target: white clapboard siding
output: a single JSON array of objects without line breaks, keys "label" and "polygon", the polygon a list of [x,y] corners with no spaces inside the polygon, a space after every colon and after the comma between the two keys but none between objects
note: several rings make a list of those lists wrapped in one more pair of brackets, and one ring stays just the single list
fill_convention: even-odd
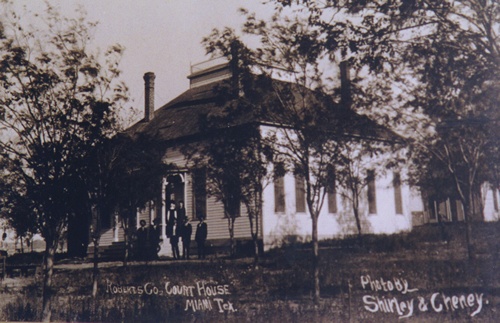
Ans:
[{"label": "white clapboard siding", "polygon": [[163,158],[163,161],[167,164],[172,164],[176,166],[177,168],[181,169],[185,169],[187,166],[187,161],[185,157],[178,149],[170,148],[169,148]]},{"label": "white clapboard siding", "polygon": [[[207,217],[206,221],[208,226],[208,240],[229,239],[228,220],[224,215],[224,212],[222,203],[217,202],[215,197],[209,197],[207,200]],[[245,239],[251,238],[250,226],[246,211],[243,207],[240,213],[241,215],[235,220],[234,227],[234,238]]]},{"label": "white clapboard siding", "polygon": [[[100,238],[99,245],[104,247],[112,245],[114,241],[114,236],[115,230],[112,228],[104,230],[103,231]],[[124,241],[124,231],[120,226],[118,229],[118,241]],[[91,246],[94,243],[90,243]]]},{"label": "white clapboard siding", "polygon": [[113,241],[114,234],[114,230],[112,227],[111,229],[107,229],[105,232],[101,233],[100,245],[103,246],[111,245]]}]

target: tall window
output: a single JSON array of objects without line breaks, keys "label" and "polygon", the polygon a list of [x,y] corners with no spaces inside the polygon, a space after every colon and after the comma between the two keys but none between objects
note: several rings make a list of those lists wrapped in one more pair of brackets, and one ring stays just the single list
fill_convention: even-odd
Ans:
[{"label": "tall window", "polygon": [[336,180],[335,169],[331,166],[328,171],[328,184],[326,188],[327,189],[328,197],[327,195],[328,201],[328,212],[331,213],[336,213],[338,212],[337,207],[337,203],[336,184]]},{"label": "tall window", "polygon": [[494,209],[497,213],[499,210],[498,195],[497,197],[498,192],[497,188],[492,188],[493,201],[494,205]]},{"label": "tall window", "polygon": [[438,213],[437,203],[435,199],[433,197],[429,197],[429,204],[430,216],[430,220],[437,221],[438,219],[437,215]]},{"label": "tall window", "polygon": [[296,212],[306,212],[305,195],[305,185],[303,177],[298,175],[295,175],[295,187],[296,207]]},{"label": "tall window", "polygon": [[225,195],[227,199],[226,203],[227,211],[230,215],[236,217],[240,216],[241,194],[241,187],[239,182],[229,176],[224,179],[224,186],[226,190]]},{"label": "tall window", "polygon": [[395,197],[395,208],[396,214],[403,214],[402,198],[401,181],[400,173],[398,172],[394,172],[393,177],[394,199]]},{"label": "tall window", "polygon": [[284,181],[284,177],[276,177],[274,181],[275,204],[275,213],[280,213],[285,212],[285,202]]},{"label": "tall window", "polygon": [[368,190],[367,189],[368,200],[369,214],[376,214],[377,212],[376,199],[376,192],[375,177],[375,173],[372,169],[367,172],[367,176]]},{"label": "tall window", "polygon": [[207,194],[206,189],[206,173],[205,169],[198,169],[193,172],[193,202],[194,206],[193,211],[193,218],[196,219],[201,216],[206,218],[207,214],[206,213],[207,209],[206,198]]}]

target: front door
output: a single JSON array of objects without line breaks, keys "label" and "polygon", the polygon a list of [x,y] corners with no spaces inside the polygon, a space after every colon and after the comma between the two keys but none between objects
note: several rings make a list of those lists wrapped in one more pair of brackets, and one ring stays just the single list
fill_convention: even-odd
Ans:
[{"label": "front door", "polygon": [[185,189],[184,176],[183,174],[172,174],[167,176],[166,195],[167,209],[170,201],[175,201],[177,206],[179,201],[184,201],[185,199],[184,193]]}]

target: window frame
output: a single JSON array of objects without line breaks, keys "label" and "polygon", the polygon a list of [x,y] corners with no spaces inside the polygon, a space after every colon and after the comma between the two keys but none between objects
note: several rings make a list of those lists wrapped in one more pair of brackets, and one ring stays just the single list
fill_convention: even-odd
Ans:
[{"label": "window frame", "polygon": [[206,220],[207,216],[207,187],[206,182],[207,178],[206,173],[206,169],[201,168],[193,170],[192,175],[192,187],[193,201],[192,216],[193,220],[198,220],[200,215],[203,215]]}]

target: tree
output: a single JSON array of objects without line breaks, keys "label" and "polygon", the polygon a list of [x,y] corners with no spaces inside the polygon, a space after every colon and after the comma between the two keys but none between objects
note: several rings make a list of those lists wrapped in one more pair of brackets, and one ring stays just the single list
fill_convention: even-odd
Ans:
[{"label": "tree", "polygon": [[482,219],[482,207],[475,201],[484,180],[495,180],[495,172],[483,166],[498,160],[498,151],[495,147],[498,140],[498,120],[500,48],[499,37],[500,11],[498,2],[473,0],[425,2],[415,1],[376,2],[340,1],[313,2],[307,1],[276,1],[279,10],[307,8],[310,22],[322,30],[324,46],[333,52],[339,52],[361,66],[366,66],[373,75],[378,75],[401,92],[391,94],[395,99],[391,107],[383,112],[394,124],[404,124],[413,156],[428,155],[423,161],[436,161],[425,165],[420,158],[413,158],[413,173],[417,178],[427,176],[429,167],[438,167],[446,172],[454,186],[454,194],[458,196],[464,207],[468,252],[471,257],[470,222]]},{"label": "tree", "polygon": [[[310,86],[320,89],[322,82],[317,64],[321,53],[310,47],[309,38],[315,35],[309,30],[302,30],[303,24],[297,21],[282,25],[276,21],[272,26],[268,26],[250,16],[247,21],[245,32],[262,36],[261,42],[264,46],[254,51],[247,47],[227,28],[222,34],[217,30],[213,32],[210,39],[213,50],[234,60],[234,45],[238,43],[238,54],[245,58],[246,71],[242,72],[247,78],[256,80],[253,88],[265,89],[258,95],[246,94],[244,86],[241,97],[252,97],[254,101],[250,106],[253,114],[258,120],[272,123],[279,126],[263,135],[263,143],[274,151],[273,156],[275,167],[275,176],[282,176],[285,171],[291,171],[305,180],[307,206],[312,220],[314,300],[319,301],[319,254],[317,228],[319,213],[322,207],[326,192],[324,188],[329,176],[328,167],[334,162],[338,146],[332,138],[330,129],[335,128],[337,122],[331,118],[334,107],[328,97],[319,90],[314,94]],[[293,81],[289,82],[274,81],[271,74],[276,71],[285,73]],[[296,37],[300,40],[293,41],[288,37]],[[254,75],[255,70],[260,71],[260,75]]]},{"label": "tree", "polygon": [[222,203],[224,210],[224,215],[227,220],[230,239],[230,253],[233,258],[236,254],[236,246],[234,236],[234,224],[236,220],[240,215],[240,207],[242,199],[240,171],[242,166],[240,150],[244,141],[241,137],[245,133],[229,130],[222,130],[222,133],[211,138],[209,142],[197,146],[202,149],[196,149],[196,158],[189,158],[193,163],[193,167],[205,169],[207,178],[207,191],[209,195],[215,197],[217,201]]},{"label": "tree", "polygon": [[116,154],[110,176],[110,189],[112,192],[109,196],[109,203],[115,209],[119,210],[120,214],[120,225],[124,231],[125,243],[125,252],[123,262],[126,267],[130,256],[130,244],[132,235],[134,232],[131,228],[136,218],[137,208],[143,207],[148,201],[156,200],[161,189],[161,179],[172,166],[163,163],[163,158],[165,150],[165,146],[154,138],[147,134],[136,134],[129,130],[115,136],[111,145]]},{"label": "tree", "polygon": [[86,187],[82,179],[86,175],[93,176],[88,171],[81,175],[82,167],[89,159],[95,147],[100,145],[103,138],[109,135],[108,126],[113,124],[119,105],[124,99],[125,86],[117,81],[117,60],[124,49],[116,44],[105,53],[105,64],[101,65],[96,54],[91,53],[88,46],[95,23],[87,22],[83,12],[76,18],[63,17],[48,4],[46,13],[39,19],[33,18],[34,26],[25,27],[17,14],[12,10],[7,2],[1,3],[6,10],[1,22],[4,34],[1,40],[0,81],[2,85],[0,101],[3,117],[0,122],[2,128],[1,157],[12,166],[11,172],[22,179],[22,191],[33,204],[32,213],[35,217],[36,230],[40,232],[46,243],[44,263],[43,298],[42,320],[49,321],[51,316],[52,278],[55,252],[70,217],[83,203],[91,192],[79,188]]},{"label": "tree", "polygon": [[[244,73],[250,75],[259,84],[253,87],[267,89],[255,97],[252,106],[253,114],[258,121],[275,126],[263,134],[265,144],[273,148],[274,176],[281,176],[286,172],[293,172],[298,179],[304,181],[307,208],[312,220],[312,227],[314,300],[319,301],[319,276],[318,219],[329,187],[334,179],[332,171],[338,162],[346,143],[352,142],[353,137],[369,138],[363,143],[368,148],[380,135],[381,127],[352,111],[351,104],[353,98],[345,87],[351,84],[346,84],[339,90],[330,74],[337,67],[328,59],[330,54],[322,42],[321,29],[312,25],[300,15],[289,16],[280,16],[280,10],[268,21],[258,20],[254,15],[242,10],[248,17],[242,32],[247,36],[257,36],[259,44],[257,49],[250,49],[227,28],[222,32],[215,30],[205,43],[229,59],[234,59],[234,44],[238,44],[238,54],[244,56],[246,69]],[[375,90],[356,102],[366,105],[382,101]],[[359,93],[357,84],[352,84],[354,92]],[[376,152],[374,148],[365,150],[367,154]],[[245,97],[249,94],[243,90],[240,96]]]},{"label": "tree", "polygon": [[261,135],[256,118],[258,99],[265,91],[250,72],[250,57],[245,56],[250,53],[244,50],[244,45],[235,37],[231,29],[225,29],[222,36],[217,29],[213,33],[202,40],[207,53],[218,57],[222,56],[227,57],[232,74],[230,79],[219,83],[212,89],[214,93],[215,107],[211,113],[206,116],[205,131],[209,131],[213,134],[204,142],[188,146],[184,151],[192,167],[206,170],[207,174],[208,192],[223,204],[225,216],[227,218],[231,244],[231,256],[236,254],[236,246],[234,238],[234,225],[236,218],[240,216],[240,204],[244,204],[247,211],[254,248],[254,266],[258,267],[259,253],[259,232],[262,215],[262,191],[269,182],[268,165],[270,161],[270,151],[261,139]]},{"label": "tree", "polygon": [[[300,123],[296,123],[290,128],[284,128],[287,124],[282,124],[282,128],[272,131],[266,139],[269,143],[273,142],[274,154],[275,176],[282,176],[288,172],[292,172],[299,180],[303,180],[305,187],[305,198],[308,211],[312,221],[313,275],[314,299],[317,303],[320,297],[319,264],[318,221],[324,203],[328,185],[333,181],[332,174],[329,170],[333,168],[341,148],[329,132],[325,131],[319,114],[315,114],[316,120],[299,119]],[[286,113],[293,115],[297,105],[289,103],[284,106]],[[301,110],[314,107],[315,112],[326,111],[313,104],[300,107]]]},{"label": "tree", "polygon": [[[82,211],[89,215],[83,216],[79,213],[81,221],[73,221],[85,224],[78,229],[89,228],[91,239],[94,247],[92,285],[92,296],[94,299],[97,295],[99,271],[99,246],[101,235],[101,227],[102,221],[108,220],[113,213],[115,204],[113,204],[116,191],[114,188],[114,179],[117,168],[118,160],[121,151],[128,148],[115,144],[115,140],[103,134],[99,120],[105,120],[99,115],[92,123],[93,126],[98,125],[92,132],[92,137],[91,142],[95,143],[87,153],[87,157],[80,166],[80,173],[83,188],[87,196],[85,200],[85,206]],[[108,125],[112,126],[115,122],[112,122]]]},{"label": "tree", "polygon": [[15,166],[9,165],[10,161],[3,159],[1,161],[1,168],[2,172],[0,180],[0,208],[2,211],[3,215],[7,220],[8,225],[14,229],[18,238],[21,238],[21,244],[23,237],[29,237],[38,232],[35,225],[35,215],[33,211],[34,207],[33,201],[26,195],[25,186],[22,179],[15,171]]},{"label": "tree", "polygon": [[253,125],[228,128],[221,128],[221,117],[211,117],[207,129],[212,129],[214,135],[204,142],[183,148],[184,152],[191,167],[206,170],[207,180],[207,192],[224,206],[224,215],[227,220],[231,246],[230,250],[231,256],[236,256],[236,246],[234,236],[234,223],[240,215],[241,202],[246,206],[250,223],[255,253],[255,265],[257,265],[258,259],[259,218],[261,217],[262,193],[263,178],[267,171],[266,164],[261,154],[258,146],[260,138],[259,131]]},{"label": "tree", "polygon": [[[440,167],[446,169],[454,185],[454,194],[462,203],[464,210],[468,256],[473,257],[471,237],[471,222],[483,220],[483,207],[481,201],[481,186],[485,181],[494,179],[487,165],[498,156],[498,151],[494,149],[499,138],[495,131],[498,126],[499,84],[498,74],[500,65],[498,30],[500,22],[500,6],[494,1],[460,1],[452,4],[440,3],[440,10],[425,8],[433,13],[436,21],[433,31],[424,42],[416,42],[408,56],[412,59],[416,59],[418,55],[425,55],[429,59],[414,61],[412,66],[422,84],[413,94],[414,100],[408,105],[415,109],[422,109],[429,118],[429,123],[435,130],[424,137],[425,143],[416,138],[412,149],[417,157],[422,149],[432,155],[431,159],[437,162]],[[425,174],[428,165],[414,162],[416,175]]]},{"label": "tree", "polygon": [[[96,107],[85,121],[83,125],[85,131],[82,135],[85,147],[85,158],[77,159],[78,171],[82,185],[81,190],[81,195],[87,195],[84,199],[83,215],[73,213],[73,221],[84,225],[78,229],[87,228],[90,222],[90,236],[94,245],[92,297],[96,298],[99,273],[98,265],[99,261],[99,245],[101,233],[101,222],[109,217],[113,212],[112,198],[114,193],[113,187],[113,174],[119,153],[125,147],[115,146],[113,138],[122,128],[123,124],[116,110],[111,109],[112,102],[103,101],[103,96],[96,101]],[[115,45],[106,52],[106,65],[107,69],[102,71],[101,82],[107,84],[120,76],[119,64],[123,50],[121,46]],[[116,89],[114,99],[116,104],[120,101],[127,101],[127,88],[122,84]],[[71,216],[67,225],[69,230],[72,220]],[[91,216],[85,216],[86,212]]]},{"label": "tree", "polygon": [[[393,160],[394,154],[389,148],[396,150],[394,143],[397,138],[393,137],[385,142],[380,138],[379,140],[360,138],[353,139],[343,142],[343,148],[340,152],[334,169],[332,169],[332,175],[339,187],[337,191],[345,199],[350,203],[356,225],[359,242],[362,246],[362,217],[363,213],[361,207],[362,198],[368,185],[375,181],[376,177],[383,175],[385,170],[392,167],[396,164],[396,160]],[[366,129],[373,125],[368,124],[364,127]]]},{"label": "tree", "polygon": [[254,267],[258,269],[260,250],[259,239],[259,231],[261,224],[263,204],[263,192],[272,179],[272,175],[268,168],[268,164],[272,159],[272,152],[269,146],[264,143],[260,135],[256,135],[249,138],[242,152],[245,165],[241,180],[242,200],[246,207],[250,225],[251,234],[254,246]]}]

